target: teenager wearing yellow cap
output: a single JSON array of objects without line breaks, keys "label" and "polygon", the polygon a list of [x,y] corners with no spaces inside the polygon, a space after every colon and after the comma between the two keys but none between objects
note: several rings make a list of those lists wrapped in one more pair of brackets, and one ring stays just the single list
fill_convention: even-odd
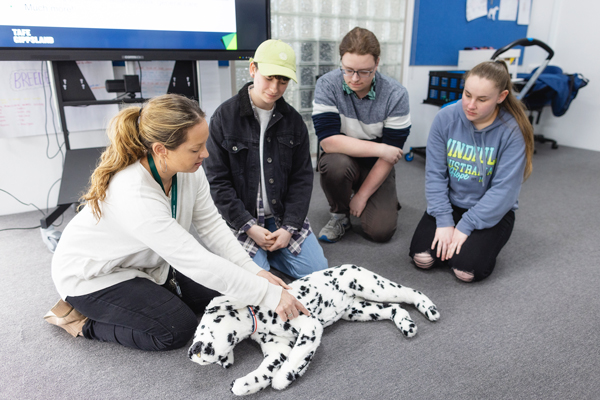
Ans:
[{"label": "teenager wearing yellow cap", "polygon": [[293,49],[287,44],[279,40],[267,40],[259,46],[250,62],[249,72],[254,81],[247,84],[234,96],[218,107],[210,121],[210,136],[206,144],[211,156],[204,161],[213,199],[222,216],[256,263],[267,271],[271,266],[294,278],[299,278],[328,266],[321,247],[311,229],[307,216],[313,186],[313,173],[309,148],[308,132],[301,115],[284,100],[283,95],[291,79],[296,81],[296,58]]}]

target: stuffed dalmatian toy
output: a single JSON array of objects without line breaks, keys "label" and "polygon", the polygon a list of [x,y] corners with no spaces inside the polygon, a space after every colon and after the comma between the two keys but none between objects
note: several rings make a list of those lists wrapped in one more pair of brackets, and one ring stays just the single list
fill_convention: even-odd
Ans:
[{"label": "stuffed dalmatian toy", "polygon": [[249,337],[260,344],[265,359],[256,370],[234,381],[231,390],[235,395],[247,395],[263,389],[270,385],[279,390],[285,388],[305,373],[321,340],[323,329],[341,318],[351,321],[372,321],[391,319],[406,337],[415,336],[417,329],[408,313],[397,304],[401,302],[412,304],[431,321],[439,320],[440,315],[436,307],[427,296],[416,290],[397,284],[361,267],[346,264],[313,273],[290,284],[292,293],[310,311],[311,316],[302,315],[285,323],[273,310],[242,304],[230,297],[222,296],[213,299],[207,307],[198,327],[188,354],[191,360],[202,365],[217,363],[227,369],[234,363],[233,349],[237,343]]}]

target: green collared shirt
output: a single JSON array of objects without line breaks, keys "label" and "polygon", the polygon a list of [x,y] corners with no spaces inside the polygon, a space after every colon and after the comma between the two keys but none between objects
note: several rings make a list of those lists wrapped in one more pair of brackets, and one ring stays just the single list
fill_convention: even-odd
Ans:
[{"label": "green collared shirt", "polygon": [[[375,100],[376,94],[376,80],[374,75],[371,85],[370,89],[368,93],[363,99],[374,100]],[[354,94],[357,98],[359,98],[357,94],[348,86],[343,77],[342,76],[342,81],[343,89],[345,94],[350,95]]]}]

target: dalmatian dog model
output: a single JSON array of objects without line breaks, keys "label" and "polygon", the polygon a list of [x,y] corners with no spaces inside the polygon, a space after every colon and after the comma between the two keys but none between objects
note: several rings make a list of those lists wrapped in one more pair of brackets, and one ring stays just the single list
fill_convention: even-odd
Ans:
[{"label": "dalmatian dog model", "polygon": [[237,343],[249,337],[260,344],[264,359],[256,370],[234,381],[231,390],[235,395],[245,395],[257,392],[271,385],[278,390],[284,389],[305,373],[321,340],[323,329],[341,318],[351,321],[374,321],[391,319],[406,337],[415,336],[417,329],[408,313],[397,304],[401,302],[412,304],[431,321],[439,320],[440,315],[436,307],[427,296],[416,290],[397,284],[361,267],[346,264],[313,273],[290,284],[291,292],[311,312],[310,316],[302,315],[285,323],[273,310],[242,304],[230,297],[222,296],[213,299],[207,307],[198,327],[188,354],[191,360],[202,365],[217,363],[227,369],[234,363],[233,349]]}]

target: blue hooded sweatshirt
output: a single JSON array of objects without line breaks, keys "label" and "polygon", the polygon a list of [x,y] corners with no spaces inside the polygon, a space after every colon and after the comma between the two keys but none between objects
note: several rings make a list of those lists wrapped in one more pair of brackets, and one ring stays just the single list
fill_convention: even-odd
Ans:
[{"label": "blue hooded sweatshirt", "polygon": [[495,226],[509,210],[516,210],[526,163],[525,144],[523,136],[516,120],[511,114],[500,108],[494,123],[481,130],[476,130],[472,122],[467,119],[460,101],[452,105],[444,108],[437,114],[430,131],[426,149],[426,196],[428,205],[427,212],[436,219],[437,228],[454,226],[451,204],[468,210],[455,227],[468,236],[475,229],[481,230]]}]

